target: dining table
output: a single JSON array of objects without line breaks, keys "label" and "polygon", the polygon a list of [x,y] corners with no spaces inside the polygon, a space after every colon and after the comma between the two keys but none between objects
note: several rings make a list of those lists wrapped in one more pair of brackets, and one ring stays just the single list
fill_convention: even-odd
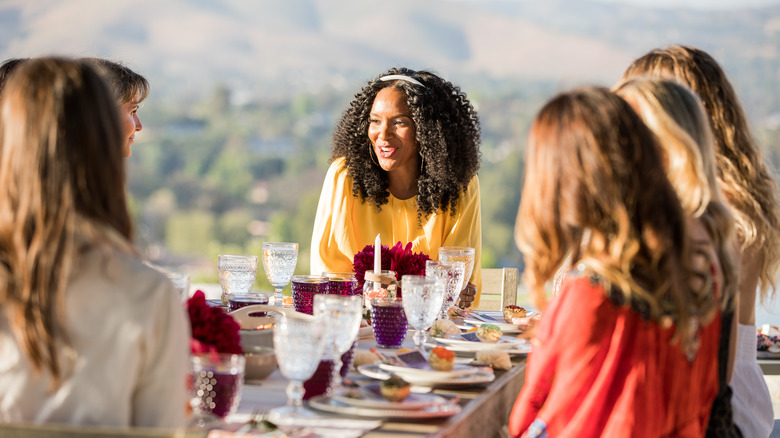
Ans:
[{"label": "dining table", "polygon": [[[507,370],[493,370],[495,378],[490,382],[466,386],[436,386],[423,390],[455,401],[460,409],[455,415],[433,418],[383,418],[374,416],[366,417],[319,411],[308,405],[309,410],[315,414],[314,418],[289,423],[281,422],[280,427],[286,431],[292,431],[291,436],[376,437],[500,437],[505,436],[510,412],[525,379],[526,355],[511,355],[511,367]],[[241,400],[236,412],[226,418],[227,423],[236,425],[245,423],[259,413],[266,413],[275,407],[284,406],[287,402],[286,388],[289,382],[277,368],[265,379],[258,381],[245,381],[241,393]],[[370,334],[358,338],[357,350],[367,350],[374,348],[382,354],[391,355],[398,350],[378,348],[374,336]],[[347,380],[364,384],[371,379],[353,369],[347,376]],[[401,348],[413,348],[412,333],[410,329]],[[469,360],[461,357],[458,362]]]}]

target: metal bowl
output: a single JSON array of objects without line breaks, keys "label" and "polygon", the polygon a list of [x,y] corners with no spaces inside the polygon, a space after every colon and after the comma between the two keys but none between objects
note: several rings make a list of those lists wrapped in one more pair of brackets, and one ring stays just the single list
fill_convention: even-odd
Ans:
[{"label": "metal bowl", "polygon": [[262,380],[266,378],[276,369],[277,365],[276,357],[273,348],[261,346],[244,347],[244,355],[246,360],[245,365],[245,380]]}]

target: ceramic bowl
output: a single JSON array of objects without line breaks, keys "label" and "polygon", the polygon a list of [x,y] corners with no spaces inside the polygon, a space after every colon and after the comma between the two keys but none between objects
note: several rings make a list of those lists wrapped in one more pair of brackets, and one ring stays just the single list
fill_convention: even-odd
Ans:
[{"label": "ceramic bowl", "polygon": [[261,380],[266,378],[276,369],[277,365],[276,357],[273,348],[261,346],[244,347],[244,355],[246,360],[245,365],[245,380]]}]

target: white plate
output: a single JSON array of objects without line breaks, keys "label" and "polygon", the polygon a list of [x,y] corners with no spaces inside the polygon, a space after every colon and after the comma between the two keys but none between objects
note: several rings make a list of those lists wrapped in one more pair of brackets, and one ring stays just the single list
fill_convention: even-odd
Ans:
[{"label": "white plate", "polygon": [[[476,367],[471,367],[478,371],[471,374],[462,375],[444,379],[435,379],[428,381],[422,380],[408,381],[415,386],[466,386],[492,382],[496,376],[491,372],[485,371]],[[391,377],[391,373],[382,369],[376,364],[369,364],[358,367],[360,373],[369,377],[381,380],[385,380]],[[415,392],[414,387],[411,391]]]},{"label": "white plate", "polygon": [[437,381],[445,379],[450,379],[466,375],[475,374],[478,370],[477,368],[461,364],[454,365],[451,371],[438,371],[431,369],[424,369],[393,365],[383,363],[379,363],[379,368],[386,371],[392,372],[412,384],[422,381],[427,382]]},{"label": "white plate", "polygon": [[446,344],[448,349],[463,351],[478,351],[498,349],[505,350],[515,349],[527,342],[513,337],[502,337],[499,341],[495,343],[472,341],[462,339],[440,338],[437,337],[432,339],[441,344]]},{"label": "white plate", "polygon": [[400,402],[392,402],[382,397],[380,390],[381,382],[373,382],[361,388],[342,388],[336,391],[331,397],[334,400],[350,406],[361,407],[375,409],[408,410],[412,409],[416,410],[439,404],[448,403],[447,399],[437,395],[425,393],[411,393],[407,398]]},{"label": "white plate", "polygon": [[373,329],[371,325],[364,327],[360,327],[358,331],[358,339],[368,338],[373,336]]},{"label": "white plate", "polygon": [[434,405],[419,409],[374,409],[355,406],[351,406],[323,395],[311,398],[308,402],[309,407],[323,411],[347,415],[375,418],[419,419],[424,418],[431,418],[446,417],[454,415],[460,412],[461,408],[456,402],[450,402]]}]

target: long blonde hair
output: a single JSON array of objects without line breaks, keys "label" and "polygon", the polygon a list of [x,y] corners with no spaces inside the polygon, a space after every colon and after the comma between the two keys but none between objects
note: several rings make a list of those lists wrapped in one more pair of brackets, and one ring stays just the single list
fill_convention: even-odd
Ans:
[{"label": "long blonde hair", "polygon": [[[686,342],[692,339],[691,329],[694,317],[711,315],[715,308],[712,299],[690,290],[686,280],[690,273],[684,213],[677,197],[667,179],[653,135],[625,101],[607,89],[590,87],[561,94],[546,104],[537,116],[532,126],[526,158],[526,176],[515,231],[515,239],[524,257],[526,266],[524,275],[537,306],[544,308],[544,285],[555,273],[569,250],[574,249],[574,265],[582,265],[605,280],[611,289],[619,291],[625,303],[639,302],[649,310],[649,318],[664,324],[670,319],[676,323],[676,338]],[[590,236],[588,244],[580,247],[580,241],[587,230]]]},{"label": "long blonde hair", "polygon": [[722,303],[724,308],[730,305],[738,287],[738,266],[733,249],[733,216],[724,201],[716,176],[714,141],[704,109],[698,97],[686,86],[674,80],[645,77],[637,77],[618,84],[615,89],[618,95],[628,101],[655,135],[666,157],[665,162],[668,176],[680,199],[683,208],[686,213],[702,222],[710,235],[717,255],[724,284],[720,285]]},{"label": "long blonde hair", "polygon": [[124,184],[125,173],[122,155],[123,136],[115,99],[98,74],[85,63],[57,58],[42,58],[28,61],[9,79],[0,102],[0,299],[14,334],[36,370],[46,369],[52,374],[52,386],[58,386],[63,370],[63,364],[58,356],[58,346],[71,346],[61,315],[66,286],[81,252],[100,241],[110,241],[110,234],[118,234],[131,241],[132,227],[126,204]]},{"label": "long blonde hair", "polygon": [[731,84],[718,63],[707,53],[697,48],[676,45],[665,48],[653,50],[634,61],[623,75],[623,79],[649,75],[674,78],[688,86],[700,97],[706,110],[715,139],[717,159],[717,174],[720,186],[736,218],[736,233],[743,250],[753,250],[762,256],[759,282],[762,302],[774,294],[775,274],[780,264],[780,214],[778,210],[777,187],[769,168],[763,160],[761,150],[751,134],[743,109]]}]

